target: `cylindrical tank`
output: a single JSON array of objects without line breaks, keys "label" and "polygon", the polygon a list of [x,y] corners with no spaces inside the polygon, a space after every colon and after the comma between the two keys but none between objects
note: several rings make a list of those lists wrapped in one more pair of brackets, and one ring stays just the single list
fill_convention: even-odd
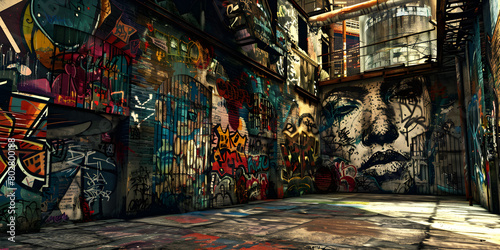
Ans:
[{"label": "cylindrical tank", "polygon": [[360,17],[360,21],[361,37],[360,41],[361,51],[361,71],[367,71],[373,69],[384,67],[404,64],[407,66],[429,62],[433,58],[435,59],[437,54],[436,47],[436,31],[432,22],[435,11],[435,0],[420,0],[390,9],[365,15]]}]

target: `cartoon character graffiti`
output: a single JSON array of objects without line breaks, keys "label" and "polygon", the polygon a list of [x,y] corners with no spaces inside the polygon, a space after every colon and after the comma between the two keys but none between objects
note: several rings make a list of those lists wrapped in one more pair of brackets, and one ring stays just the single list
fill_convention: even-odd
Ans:
[{"label": "cartoon character graffiti", "polygon": [[359,179],[357,189],[361,191],[376,190],[401,193],[410,192],[414,183],[414,179],[418,174],[418,169],[410,168],[411,162],[411,140],[427,131],[429,125],[431,109],[429,93],[426,87],[427,81],[426,77],[413,77],[400,80],[389,80],[355,83],[348,86],[335,87],[327,93],[322,104],[320,132],[323,146],[323,155],[327,155],[330,160],[343,161],[357,168],[357,178]]}]

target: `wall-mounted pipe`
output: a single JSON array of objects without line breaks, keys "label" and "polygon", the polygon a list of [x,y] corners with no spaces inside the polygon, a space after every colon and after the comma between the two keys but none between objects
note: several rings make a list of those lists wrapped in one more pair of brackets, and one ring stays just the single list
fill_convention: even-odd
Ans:
[{"label": "wall-mounted pipe", "polygon": [[310,17],[309,22],[311,25],[316,27],[320,26],[324,26],[340,21],[357,17],[374,12],[385,10],[411,2],[415,2],[417,0],[372,0],[349,6],[318,15]]}]

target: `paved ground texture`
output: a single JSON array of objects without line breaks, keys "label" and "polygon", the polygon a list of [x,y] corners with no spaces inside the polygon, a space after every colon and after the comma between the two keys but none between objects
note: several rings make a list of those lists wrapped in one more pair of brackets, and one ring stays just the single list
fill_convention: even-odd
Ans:
[{"label": "paved ground texture", "polygon": [[356,249],[360,248],[381,249],[500,249],[500,215],[491,214],[478,205],[470,206],[464,197],[453,197],[361,194],[338,194],[310,195],[279,200],[261,201],[227,208],[126,220],[121,219],[105,220],[83,223],[69,223],[43,228],[37,233],[16,235],[16,243],[9,242],[4,234],[0,240],[0,248],[17,249],[125,249],[129,248],[150,249],[261,249]]}]

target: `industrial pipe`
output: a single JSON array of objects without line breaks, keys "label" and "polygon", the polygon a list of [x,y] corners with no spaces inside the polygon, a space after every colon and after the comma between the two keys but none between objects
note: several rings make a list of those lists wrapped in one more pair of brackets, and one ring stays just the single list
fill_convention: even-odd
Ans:
[{"label": "industrial pipe", "polygon": [[368,14],[373,12],[385,10],[411,2],[415,2],[417,0],[371,0],[365,2],[349,6],[318,15],[310,17],[309,22],[313,27],[324,26],[340,21],[357,17]]}]

